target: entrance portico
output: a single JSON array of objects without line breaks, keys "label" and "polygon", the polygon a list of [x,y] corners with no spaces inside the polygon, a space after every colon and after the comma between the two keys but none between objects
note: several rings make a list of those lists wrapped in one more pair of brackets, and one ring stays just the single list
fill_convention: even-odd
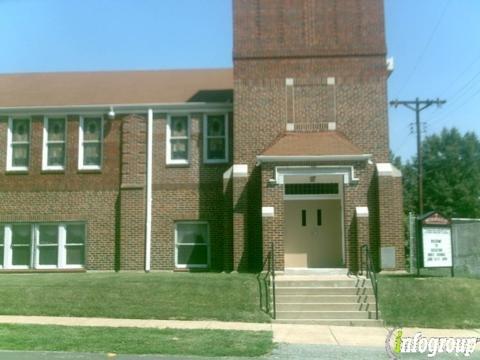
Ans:
[{"label": "entrance portico", "polygon": [[[351,258],[352,253],[356,253],[357,241],[355,234],[352,234],[352,210],[359,206],[369,207],[367,196],[352,196],[355,190],[360,187],[364,194],[364,185],[370,183],[370,174],[366,174],[364,179],[357,178],[356,169],[364,173],[371,173],[375,167],[367,163],[371,156],[362,153],[343,136],[335,132],[294,134],[295,140],[304,146],[310,141],[312,147],[307,155],[286,155],[300,149],[288,138],[289,146],[285,146],[285,141],[281,139],[258,158],[262,171],[262,213],[263,217],[262,226],[264,255],[268,253],[271,243],[273,243],[278,262],[277,270],[307,270],[354,268],[357,260]],[[344,196],[348,188],[348,196]]]}]

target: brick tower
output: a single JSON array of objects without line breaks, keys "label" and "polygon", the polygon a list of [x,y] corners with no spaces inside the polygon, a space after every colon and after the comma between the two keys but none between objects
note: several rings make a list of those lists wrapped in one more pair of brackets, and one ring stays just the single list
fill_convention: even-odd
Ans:
[{"label": "brick tower", "polygon": [[342,174],[346,180],[342,181],[340,195],[343,210],[337,215],[342,217],[342,265],[352,271],[358,270],[362,245],[368,245],[377,266],[387,269],[402,269],[404,265],[404,253],[402,219],[401,173],[389,163],[387,104],[387,78],[384,9],[382,0],[234,0],[234,164],[232,178],[233,217],[231,230],[233,237],[232,266],[237,269],[258,268],[274,243],[278,270],[286,266],[286,235],[290,221],[286,219],[286,192],[281,171],[291,174],[296,169],[310,169],[305,181],[321,181]]}]

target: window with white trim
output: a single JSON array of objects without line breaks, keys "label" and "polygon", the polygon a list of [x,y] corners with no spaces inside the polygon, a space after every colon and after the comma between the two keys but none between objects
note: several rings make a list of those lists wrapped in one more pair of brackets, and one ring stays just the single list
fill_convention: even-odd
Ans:
[{"label": "window with white trim", "polygon": [[80,117],[79,144],[79,170],[100,170],[102,165],[102,154],[103,132],[103,117]]},{"label": "window with white trim", "polygon": [[6,224],[0,226],[0,268],[7,269],[66,269],[83,268],[85,261],[85,224]]},{"label": "window with white trim", "polygon": [[30,156],[30,118],[9,118],[8,124],[7,145],[7,171],[28,171]]},{"label": "window with white trim", "polygon": [[166,143],[167,147],[166,152],[166,164],[178,164],[182,165],[189,164],[189,132],[190,134],[189,125],[189,116],[170,115],[168,119],[166,133]]},{"label": "window with white trim", "polygon": [[209,115],[205,115],[204,124],[203,137],[204,159],[205,163],[223,163],[228,162],[228,118],[227,114],[213,114]]},{"label": "window with white trim", "polygon": [[207,222],[177,222],[175,229],[176,257],[176,268],[208,268],[209,264],[209,231]]},{"label": "window with white trim", "polygon": [[44,122],[43,152],[42,170],[64,170],[65,165],[66,151],[66,119],[63,117],[45,117]]},{"label": "window with white trim", "polygon": [[31,241],[32,235],[31,226],[22,224],[11,225],[11,230],[10,232],[11,238],[10,242],[11,246],[11,259],[10,261],[12,268],[28,268],[31,262]]}]

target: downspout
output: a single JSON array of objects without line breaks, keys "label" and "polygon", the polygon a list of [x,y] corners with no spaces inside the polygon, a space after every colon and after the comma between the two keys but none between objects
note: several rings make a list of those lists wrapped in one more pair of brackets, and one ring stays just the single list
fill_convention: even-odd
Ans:
[{"label": "downspout", "polygon": [[152,145],[153,137],[153,110],[149,108],[148,112],[147,127],[147,168],[146,191],[146,212],[145,245],[145,271],[150,273],[151,267],[151,238],[152,230],[151,232],[152,224],[152,185],[153,143]]}]

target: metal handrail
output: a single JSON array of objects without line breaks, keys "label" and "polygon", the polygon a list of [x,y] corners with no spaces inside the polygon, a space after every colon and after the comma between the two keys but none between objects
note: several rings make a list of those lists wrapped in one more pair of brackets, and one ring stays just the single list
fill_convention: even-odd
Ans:
[{"label": "metal handrail", "polygon": [[[270,250],[262,266],[262,270],[257,276],[257,280],[259,281],[260,293],[260,305],[262,309],[274,319],[276,319],[276,306],[275,273],[275,267],[274,246],[271,242]],[[262,301],[263,293],[262,288],[262,283],[265,290],[265,301],[263,305]],[[271,288],[271,299],[270,296],[270,286]],[[266,270],[264,273],[264,268]]]},{"label": "metal handrail", "polygon": [[360,262],[361,260],[360,269],[362,276],[363,274],[364,265],[363,260],[363,253],[365,253],[365,261],[366,275],[371,281],[374,294],[375,298],[376,317],[377,321],[379,319],[378,312],[378,283],[374,265],[369,248],[367,244],[361,246],[361,251]]}]

